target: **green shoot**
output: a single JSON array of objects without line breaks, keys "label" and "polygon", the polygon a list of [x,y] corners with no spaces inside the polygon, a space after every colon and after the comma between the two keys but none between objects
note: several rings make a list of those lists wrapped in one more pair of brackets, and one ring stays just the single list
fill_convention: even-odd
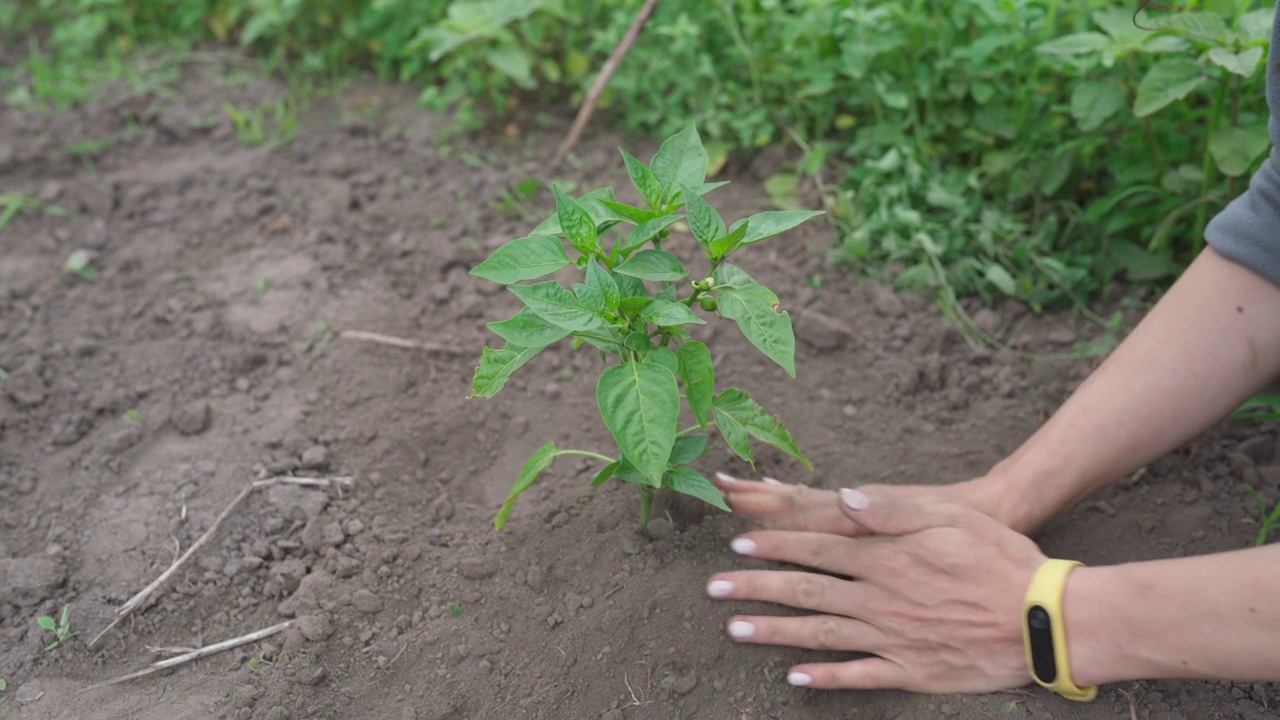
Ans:
[{"label": "green shoot", "polygon": [[1247,486],[1249,492],[1253,497],[1257,506],[1258,519],[1247,518],[1243,521],[1247,524],[1256,524],[1259,528],[1254,544],[1260,546],[1266,544],[1272,532],[1280,532],[1280,501],[1269,511],[1266,503],[1261,497],[1255,488],[1251,486]]},{"label": "green shoot", "polygon": [[60,619],[56,621],[50,616],[38,616],[36,622],[42,629],[54,633],[56,640],[46,646],[45,651],[51,651],[79,633],[71,631],[69,619],[70,604],[64,604]]}]

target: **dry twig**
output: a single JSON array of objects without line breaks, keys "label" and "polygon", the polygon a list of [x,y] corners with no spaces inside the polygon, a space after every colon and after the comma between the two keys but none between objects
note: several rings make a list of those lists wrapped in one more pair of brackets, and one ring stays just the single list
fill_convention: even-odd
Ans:
[{"label": "dry twig", "polygon": [[81,693],[139,678],[209,656],[225,650],[231,649],[272,636],[288,628],[294,622],[290,620],[255,632],[208,646],[174,657],[154,662],[148,667],[142,670],[117,677],[82,689]]},{"label": "dry twig", "polygon": [[644,26],[652,15],[658,0],[646,0],[630,27],[602,68],[600,73],[587,94],[580,108],[572,128],[553,159],[552,164],[557,166],[576,144],[584,131],[607,84],[634,43]]},{"label": "dry twig", "polygon": [[321,478],[299,478],[282,476],[251,482],[237,495],[199,538],[158,577],[117,609],[117,617],[88,644],[91,648],[106,634],[150,599],[159,588],[174,575],[201,548],[211,539],[221,525],[232,513],[254,490],[280,484],[291,484],[318,487],[325,487],[333,485],[349,487],[355,479],[351,477]]},{"label": "dry twig", "polygon": [[467,349],[455,346],[411,340],[377,333],[354,330],[343,330],[338,333],[339,337],[382,344],[409,349],[417,349],[435,352],[456,353],[470,352]]}]

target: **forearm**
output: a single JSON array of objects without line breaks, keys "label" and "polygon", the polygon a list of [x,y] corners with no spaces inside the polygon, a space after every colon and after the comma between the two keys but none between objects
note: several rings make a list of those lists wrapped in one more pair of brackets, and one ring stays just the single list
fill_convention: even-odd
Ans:
[{"label": "forearm", "polygon": [[1269,546],[1220,554],[1113,566],[1077,568],[1066,585],[1063,609],[1073,679],[1082,686],[1141,679],[1212,679],[1280,681],[1280,604],[1273,600],[1280,595],[1280,546]]},{"label": "forearm", "polygon": [[1118,480],[1172,450],[1226,416],[1280,373],[1280,288],[1209,249],[1199,257],[1132,333],[1029,440],[984,478],[993,502],[992,514],[1022,531],[1029,531],[1093,491]]}]

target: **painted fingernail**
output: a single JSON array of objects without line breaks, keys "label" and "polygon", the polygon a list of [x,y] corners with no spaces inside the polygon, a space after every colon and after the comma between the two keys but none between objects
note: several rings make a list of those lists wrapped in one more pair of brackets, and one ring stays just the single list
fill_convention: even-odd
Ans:
[{"label": "painted fingernail", "polygon": [[732,592],[734,587],[732,582],[724,580],[717,580],[709,583],[707,587],[707,591],[710,596],[718,598],[728,597]]},{"label": "painted fingernail", "polygon": [[755,627],[752,623],[744,621],[734,621],[729,624],[728,629],[729,634],[735,638],[743,639],[752,636],[755,632]]},{"label": "painted fingernail", "polygon": [[753,555],[757,550],[757,543],[751,540],[744,538],[736,538],[731,543],[731,549],[735,552],[742,555]]},{"label": "painted fingernail", "polygon": [[729,483],[733,483],[740,482],[735,478],[730,476],[722,472],[715,473],[716,479],[722,482]]},{"label": "painted fingernail", "polygon": [[781,485],[784,484],[774,478],[764,477],[763,480],[764,483],[774,485]]},{"label": "painted fingernail", "polygon": [[787,679],[788,683],[794,686],[807,686],[811,684],[813,680],[811,676],[805,673],[797,672],[788,673]]},{"label": "painted fingernail", "polygon": [[867,509],[870,503],[870,498],[860,491],[846,488],[839,491],[839,495],[843,503],[851,509],[859,511]]}]

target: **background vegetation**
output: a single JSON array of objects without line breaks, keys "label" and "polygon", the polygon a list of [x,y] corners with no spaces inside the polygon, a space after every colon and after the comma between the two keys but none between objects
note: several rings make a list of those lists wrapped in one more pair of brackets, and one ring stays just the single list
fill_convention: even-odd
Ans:
[{"label": "background vegetation", "polygon": [[[795,143],[805,159],[768,181],[778,205],[793,206],[801,178],[817,178],[843,240],[836,259],[866,272],[890,275],[901,288],[932,289],[953,310],[957,296],[1013,296],[1039,308],[1082,304],[1118,275],[1138,284],[1167,281],[1201,247],[1204,222],[1242,189],[1269,148],[1263,82],[1274,3],[1243,0],[1190,1],[1177,12],[1154,9],[1134,16],[1134,3],[1098,0],[664,0],[611,84],[597,117],[632,133],[659,138],[695,121],[715,156],[747,155],[777,143]],[[478,128],[532,103],[577,104],[643,0],[0,0],[0,28],[29,43],[3,79],[8,103],[59,108],[85,100],[102,73],[124,75],[140,49],[179,53],[210,44],[241,46],[262,60],[266,69],[324,81],[363,71],[420,86],[423,105],[454,112],[463,127]]]}]

